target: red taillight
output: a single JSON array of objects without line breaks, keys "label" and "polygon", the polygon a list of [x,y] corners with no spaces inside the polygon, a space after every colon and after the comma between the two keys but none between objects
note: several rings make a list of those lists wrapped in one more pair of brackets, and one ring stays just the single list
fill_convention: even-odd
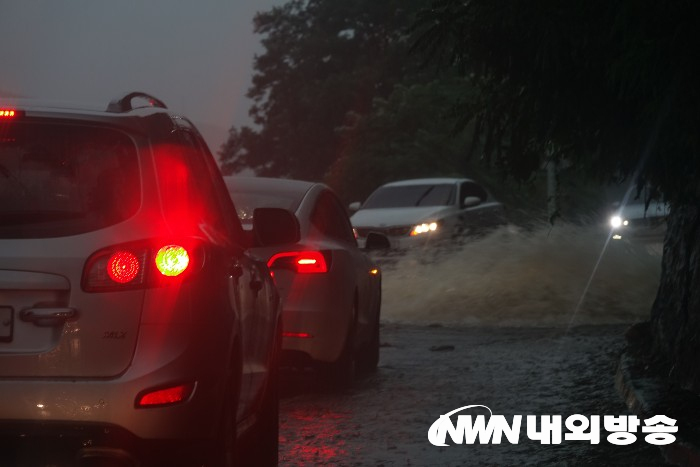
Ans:
[{"label": "red taillight", "polygon": [[277,268],[285,268],[292,269],[301,274],[316,273],[326,273],[328,270],[328,264],[325,256],[322,252],[316,251],[302,251],[300,252],[289,252],[277,253],[270,258],[267,264],[270,269]]},{"label": "red taillight", "polygon": [[108,258],[107,265],[107,275],[115,282],[121,284],[127,284],[136,278],[141,268],[139,259],[136,255],[129,251],[117,251]]},{"label": "red taillight", "polygon": [[146,259],[149,253],[148,249],[144,247],[118,247],[98,251],[89,258],[84,269],[82,284],[83,289],[89,292],[106,291],[139,287],[144,284],[146,273]]},{"label": "red taillight", "polygon": [[18,113],[13,109],[8,109],[0,108],[0,118],[7,119],[15,117]]},{"label": "red taillight", "polygon": [[141,242],[103,249],[93,254],[86,263],[82,282],[83,290],[90,292],[102,292],[122,290],[144,287],[154,287],[180,283],[183,279],[192,275],[197,269],[203,267],[203,247],[195,241],[186,241],[181,244],[155,240],[151,242]]},{"label": "red taillight", "polygon": [[156,255],[155,260],[156,267],[163,276],[170,277],[178,276],[185,272],[185,271],[189,265],[190,259],[188,251],[184,247],[177,245],[168,245],[159,249]]},{"label": "red taillight", "polygon": [[159,389],[146,392],[137,397],[136,403],[136,407],[152,407],[176,404],[188,400],[194,391],[195,383],[188,383],[166,388]]},{"label": "red taillight", "polygon": [[308,338],[312,338],[313,336],[312,334],[304,332],[288,332],[286,331],[282,333],[283,337],[294,338],[300,338],[304,339]]}]

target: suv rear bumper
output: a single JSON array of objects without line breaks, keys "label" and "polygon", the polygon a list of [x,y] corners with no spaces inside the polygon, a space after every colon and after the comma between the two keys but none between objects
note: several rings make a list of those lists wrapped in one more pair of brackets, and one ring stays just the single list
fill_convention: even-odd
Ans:
[{"label": "suv rear bumper", "polygon": [[119,426],[144,439],[201,437],[215,428],[211,419],[221,410],[222,384],[209,378],[196,380],[194,392],[187,401],[171,405],[136,408],[136,397],[146,387],[164,387],[140,380],[82,381],[54,381],[36,380],[3,381],[0,385],[3,400],[2,407],[2,421],[18,420],[36,423],[64,422],[78,424],[99,424]]},{"label": "suv rear bumper", "polygon": [[[133,363],[125,373],[113,378],[0,378],[0,426],[21,426],[25,423],[30,427],[107,427],[111,432],[115,426],[137,439],[149,440],[168,439],[180,440],[212,438],[220,420],[229,363],[226,351],[227,333],[202,323],[188,325],[143,325]],[[137,398],[145,392],[181,385],[194,382],[194,389],[188,399],[175,404],[137,408]],[[205,334],[210,340],[193,338]],[[57,436],[67,435],[58,431]],[[7,434],[19,433],[11,430]]]},{"label": "suv rear bumper", "polygon": [[0,425],[0,450],[3,462],[7,461],[11,465],[23,466],[46,465],[68,466],[97,465],[124,466],[161,465],[185,465],[202,461],[197,454],[206,454],[211,448],[211,441],[203,439],[199,440],[144,440],[117,426],[106,424],[81,424],[57,422],[2,421]]}]

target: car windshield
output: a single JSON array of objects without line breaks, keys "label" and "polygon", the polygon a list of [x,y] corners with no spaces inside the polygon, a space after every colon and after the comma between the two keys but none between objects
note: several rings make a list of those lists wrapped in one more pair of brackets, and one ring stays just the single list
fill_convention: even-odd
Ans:
[{"label": "car windshield", "polygon": [[122,221],[134,214],[138,208],[140,199],[140,186],[136,151],[133,141],[119,131],[85,126],[61,124],[17,122],[0,127],[0,238],[35,238],[73,235],[99,229]]},{"label": "car windshield", "polygon": [[248,227],[252,226],[253,218],[253,213],[256,208],[280,208],[295,212],[299,205],[303,194],[291,191],[285,192],[271,192],[231,191],[231,195],[237,210],[238,216],[244,226]]},{"label": "car windshield", "polygon": [[390,208],[394,208],[424,206],[443,206],[453,204],[455,199],[453,184],[423,184],[419,185],[413,185],[391,186],[381,187],[371,194],[365,203],[362,209]]}]

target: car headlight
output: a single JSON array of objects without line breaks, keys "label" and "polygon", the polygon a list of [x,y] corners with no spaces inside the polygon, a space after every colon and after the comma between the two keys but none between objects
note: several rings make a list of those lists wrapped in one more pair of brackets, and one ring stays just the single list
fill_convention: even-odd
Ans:
[{"label": "car headlight", "polygon": [[430,232],[435,232],[438,228],[438,222],[431,222],[429,223],[424,223],[413,226],[410,232],[410,236],[415,236]]},{"label": "car headlight", "polygon": [[613,229],[616,229],[622,226],[627,226],[629,223],[629,221],[625,219],[624,220],[621,216],[615,215],[610,218],[610,224]]}]

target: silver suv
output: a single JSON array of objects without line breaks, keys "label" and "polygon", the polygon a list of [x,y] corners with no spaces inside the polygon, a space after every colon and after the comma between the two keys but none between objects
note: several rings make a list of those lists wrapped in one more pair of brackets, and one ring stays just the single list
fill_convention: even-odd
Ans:
[{"label": "silver suv", "polygon": [[[266,265],[247,256],[247,241],[216,164],[198,132],[188,120],[169,111],[161,101],[142,93],[131,93],[111,102],[105,110],[68,110],[0,100],[0,438],[0,465],[235,465],[276,465],[278,408],[276,378],[280,333],[280,301]],[[283,242],[298,235],[298,223],[285,212],[269,210],[255,226],[260,238]]]}]

